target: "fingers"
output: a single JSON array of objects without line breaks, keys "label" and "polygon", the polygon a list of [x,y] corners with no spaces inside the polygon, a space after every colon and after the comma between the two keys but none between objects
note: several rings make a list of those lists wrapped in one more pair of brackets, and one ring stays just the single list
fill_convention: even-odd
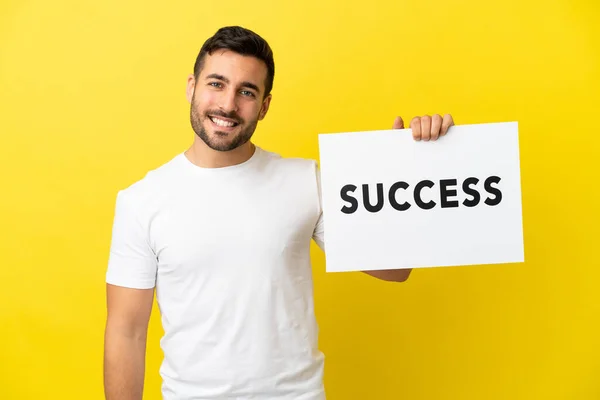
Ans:
[{"label": "fingers", "polygon": [[437,140],[440,135],[441,126],[443,121],[441,116],[439,114],[435,114],[432,118],[431,127],[431,139],[433,140]]},{"label": "fingers", "polygon": [[413,139],[417,141],[421,141],[421,122],[419,117],[415,117],[411,120],[410,127],[412,130]]},{"label": "fingers", "polygon": [[440,137],[446,135],[450,127],[454,125],[453,117],[449,114],[445,114],[443,118],[439,113],[432,116],[427,115],[420,117],[415,117],[411,120],[410,127],[412,130],[414,140],[419,141],[421,140],[426,141],[435,141]]},{"label": "fingers", "polygon": [[445,114],[443,120],[440,133],[440,136],[444,136],[448,131],[450,127],[454,125],[453,117],[449,114]]},{"label": "fingers", "polygon": [[431,137],[431,117],[427,115],[426,115],[422,117],[421,118],[421,136],[422,140],[427,141],[429,141]]},{"label": "fingers", "polygon": [[397,117],[396,117],[393,124],[392,129],[404,129],[404,124],[403,119],[399,116]]}]

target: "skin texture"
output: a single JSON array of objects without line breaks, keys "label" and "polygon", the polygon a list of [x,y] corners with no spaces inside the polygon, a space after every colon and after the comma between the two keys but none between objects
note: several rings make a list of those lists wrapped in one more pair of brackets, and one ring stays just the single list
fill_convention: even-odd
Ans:
[{"label": "skin texture", "polygon": [[[206,56],[204,67],[197,78],[190,74],[188,78],[186,95],[190,105],[190,120],[196,135],[192,144],[185,154],[194,163],[202,167],[216,168],[239,164],[250,158],[254,151],[254,146],[250,141],[258,122],[264,118],[268,111],[272,95],[265,96],[265,82],[267,75],[267,67],[262,61],[252,57],[239,55],[230,51],[218,51]],[[225,121],[237,123],[236,127],[219,127],[209,117],[217,117]]]},{"label": "skin texture", "polygon": [[107,284],[107,317],[104,342],[104,381],[105,399],[110,400],[141,400],[143,392],[145,368],[145,359],[148,325],[151,312],[154,294],[154,289],[131,289]]}]

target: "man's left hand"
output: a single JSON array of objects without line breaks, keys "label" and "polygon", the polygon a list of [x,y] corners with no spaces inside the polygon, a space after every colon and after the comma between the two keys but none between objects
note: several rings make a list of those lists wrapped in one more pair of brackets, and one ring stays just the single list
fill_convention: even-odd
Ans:
[{"label": "man's left hand", "polygon": [[[410,128],[412,131],[413,139],[417,141],[435,141],[440,137],[446,135],[450,127],[454,125],[453,117],[449,114],[445,114],[443,117],[439,114],[435,114],[432,116],[427,115],[413,118],[410,123]],[[402,118],[398,116],[394,121],[392,129],[404,129],[404,122]]]}]

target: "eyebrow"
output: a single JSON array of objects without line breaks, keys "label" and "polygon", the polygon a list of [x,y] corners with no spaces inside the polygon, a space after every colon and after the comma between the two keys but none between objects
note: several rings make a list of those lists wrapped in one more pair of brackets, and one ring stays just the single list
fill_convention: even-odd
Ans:
[{"label": "eyebrow", "polygon": [[[219,74],[213,73],[206,76],[206,79],[215,79],[220,80],[226,83],[230,83],[230,80],[224,76]],[[245,81],[240,84],[241,87],[246,87],[254,90],[260,93],[260,90],[258,86],[250,82],[246,81]]]}]

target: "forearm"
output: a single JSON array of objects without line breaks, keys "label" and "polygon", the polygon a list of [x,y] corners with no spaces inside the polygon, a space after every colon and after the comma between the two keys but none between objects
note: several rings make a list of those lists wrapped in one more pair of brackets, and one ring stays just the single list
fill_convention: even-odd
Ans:
[{"label": "forearm", "polygon": [[388,270],[380,270],[362,271],[376,278],[386,281],[399,282],[403,282],[407,280],[412,270],[413,269],[392,269]]},{"label": "forearm", "polygon": [[104,361],[104,384],[106,400],[142,400],[144,382],[145,364],[146,335],[126,335],[110,329],[106,330],[105,338]]}]

